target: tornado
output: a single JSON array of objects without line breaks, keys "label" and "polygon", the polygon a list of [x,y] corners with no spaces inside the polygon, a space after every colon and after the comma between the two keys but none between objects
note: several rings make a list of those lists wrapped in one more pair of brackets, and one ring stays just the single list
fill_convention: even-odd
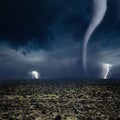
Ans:
[{"label": "tornado", "polygon": [[89,24],[88,29],[87,29],[85,34],[84,37],[83,42],[82,55],[83,69],[86,74],[87,72],[87,48],[88,42],[91,36],[94,31],[102,21],[105,15],[107,8],[107,0],[92,0],[93,4],[93,8],[92,17]]}]

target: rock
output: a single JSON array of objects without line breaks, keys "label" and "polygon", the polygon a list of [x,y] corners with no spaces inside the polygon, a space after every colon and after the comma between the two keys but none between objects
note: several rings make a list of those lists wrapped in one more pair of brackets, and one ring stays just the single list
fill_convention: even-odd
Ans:
[{"label": "rock", "polygon": [[101,120],[101,118],[97,117],[96,120]]},{"label": "rock", "polygon": [[39,117],[38,117],[36,118],[34,119],[36,120],[43,120]]},{"label": "rock", "polygon": [[78,120],[78,118],[74,116],[70,116],[72,117],[67,117],[66,120]]},{"label": "rock", "polygon": [[85,120],[93,120],[93,119],[89,117]]},{"label": "rock", "polygon": [[110,120],[116,120],[112,117],[110,118],[108,119]]},{"label": "rock", "polygon": [[42,114],[46,114],[46,110],[42,110]]},{"label": "rock", "polygon": [[62,120],[62,117],[59,115],[57,115],[54,120]]},{"label": "rock", "polygon": [[120,118],[115,119],[118,120],[120,120]]}]

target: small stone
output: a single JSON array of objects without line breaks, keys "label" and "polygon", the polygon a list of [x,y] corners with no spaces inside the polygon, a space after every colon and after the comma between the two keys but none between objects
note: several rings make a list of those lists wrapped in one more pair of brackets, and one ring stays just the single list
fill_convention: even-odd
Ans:
[{"label": "small stone", "polygon": [[108,119],[110,120],[116,120],[112,117],[110,118]]},{"label": "small stone", "polygon": [[61,116],[59,115],[57,115],[54,120],[62,120]]},{"label": "small stone", "polygon": [[88,117],[87,120],[94,120],[92,118]]},{"label": "small stone", "polygon": [[118,120],[120,120],[120,118],[115,119]]},{"label": "small stone", "polygon": [[101,120],[101,118],[97,117],[96,120]]},{"label": "small stone", "polygon": [[38,117],[36,118],[34,119],[36,120],[43,120],[39,117]]},{"label": "small stone", "polygon": [[46,114],[46,111],[44,110],[43,109],[42,114]]},{"label": "small stone", "polygon": [[73,116],[69,117],[67,117],[66,120],[78,120],[78,118]]}]

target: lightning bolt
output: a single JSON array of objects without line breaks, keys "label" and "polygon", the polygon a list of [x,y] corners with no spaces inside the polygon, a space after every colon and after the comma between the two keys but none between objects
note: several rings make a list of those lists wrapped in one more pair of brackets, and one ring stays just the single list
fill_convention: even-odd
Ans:
[{"label": "lightning bolt", "polygon": [[105,76],[104,74],[104,79],[107,79],[111,68],[113,66],[110,64],[103,64],[104,68]]},{"label": "lightning bolt", "polygon": [[32,77],[36,79],[39,79],[39,73],[36,71],[32,71]]}]

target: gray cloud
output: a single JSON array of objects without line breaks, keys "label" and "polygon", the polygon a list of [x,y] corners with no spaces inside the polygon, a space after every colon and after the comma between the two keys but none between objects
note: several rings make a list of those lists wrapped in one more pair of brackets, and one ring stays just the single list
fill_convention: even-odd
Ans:
[{"label": "gray cloud", "polygon": [[29,77],[28,74],[31,70],[35,70],[39,71],[41,75],[41,79],[45,79],[64,78],[74,78],[78,79],[83,74],[77,74],[80,72],[80,68],[78,67],[77,69],[78,52],[79,47],[78,46],[77,44],[73,46],[71,46],[72,44],[66,47],[67,48],[61,47],[62,48],[55,46],[57,47],[49,51],[43,50],[31,51],[31,52],[26,54],[25,56],[23,53],[24,50],[25,52],[25,48],[23,46],[21,49],[21,47],[17,50],[12,49],[10,46],[6,46],[2,45],[0,48],[0,57],[1,55],[0,63],[1,67],[0,68],[0,78],[3,79],[13,79],[17,78],[20,79],[20,78],[24,79]]},{"label": "gray cloud", "polygon": [[[0,24],[0,79],[6,78],[7,79],[13,79],[29,78],[28,72],[32,70],[36,70],[40,72],[42,79],[46,78],[50,79],[55,78],[80,78],[84,76],[81,67],[81,45],[84,34],[89,22],[91,15],[91,0],[66,0],[44,0],[40,1],[36,0],[34,1],[26,0],[17,2],[13,0],[13,2],[0,1],[0,11],[1,9],[0,17],[1,15]],[[101,63],[110,63],[115,65],[112,69],[111,79],[112,78],[120,77],[119,73],[120,71],[119,59],[120,31],[120,15],[119,17],[120,4],[119,0],[108,0],[108,10],[103,21],[93,34],[88,45],[87,67],[88,65],[90,77],[98,77],[101,75],[102,67]],[[16,4],[18,6],[16,9]],[[4,44],[1,42],[4,41]],[[25,7],[22,9],[20,8]],[[6,14],[3,13],[6,12]]]}]

